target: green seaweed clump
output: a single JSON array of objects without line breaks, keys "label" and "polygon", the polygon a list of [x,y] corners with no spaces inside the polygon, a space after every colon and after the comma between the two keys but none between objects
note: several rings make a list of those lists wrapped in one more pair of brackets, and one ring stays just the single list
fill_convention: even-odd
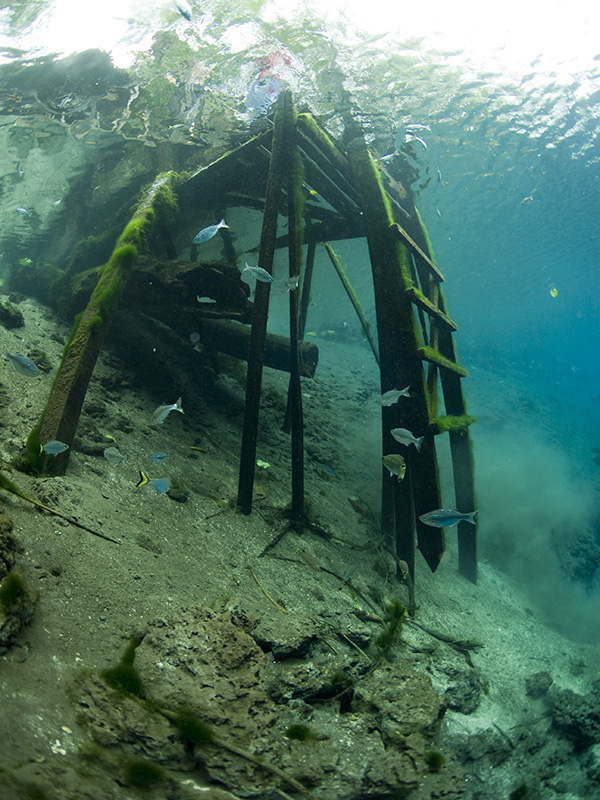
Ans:
[{"label": "green seaweed clump", "polygon": [[425,753],[425,761],[429,768],[431,772],[439,772],[445,762],[445,758],[443,754],[438,751],[433,750]]},{"label": "green seaweed clump", "polygon": [[133,637],[130,641],[120,660],[117,665],[101,672],[100,676],[109,687],[120,693],[132,695],[138,697],[144,697],[144,692],[141,677],[138,670],[134,666],[135,651],[143,639],[139,637]]},{"label": "green seaweed clump", "polygon": [[137,788],[144,789],[150,788],[161,782],[165,779],[165,771],[158,765],[143,759],[135,758],[127,758],[123,764],[125,777],[128,784]]},{"label": "green seaweed clump", "polygon": [[459,416],[453,415],[447,415],[435,418],[431,423],[432,426],[436,426],[437,433],[443,433],[451,431],[466,430],[469,426],[477,421],[477,418],[471,415],[464,414]]},{"label": "green seaweed clump", "polygon": [[188,709],[181,709],[175,720],[176,726],[183,739],[196,745],[202,746],[216,742],[216,737],[211,726],[199,718]]},{"label": "green seaweed clump", "polygon": [[27,354],[41,371],[48,374],[52,369],[53,365],[45,351],[39,348],[30,349]]},{"label": "green seaweed clump", "polygon": [[509,796],[509,800],[540,800],[540,796],[536,789],[531,788],[524,780],[520,785],[511,792]]},{"label": "green seaweed clump", "polygon": [[3,579],[0,583],[0,608],[7,612],[13,608],[17,603],[28,595],[28,589],[23,575],[17,570],[11,570]]},{"label": "green seaweed clump", "polygon": [[407,615],[407,609],[399,600],[394,600],[387,606],[384,622],[385,628],[375,641],[381,657],[390,661],[391,651],[401,631],[403,622]]},{"label": "green seaweed clump", "polygon": [[295,723],[288,726],[285,732],[285,736],[289,739],[305,742],[312,741],[316,741],[317,738],[310,726],[300,723]]}]

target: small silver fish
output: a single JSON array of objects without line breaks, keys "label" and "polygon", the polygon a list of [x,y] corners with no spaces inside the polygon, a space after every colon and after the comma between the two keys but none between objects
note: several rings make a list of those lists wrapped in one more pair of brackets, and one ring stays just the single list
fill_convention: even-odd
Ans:
[{"label": "small silver fish", "polygon": [[25,376],[32,378],[41,374],[35,363],[29,357],[19,354],[15,354],[5,351],[4,356],[6,359],[10,360],[16,371]]},{"label": "small silver fish", "polygon": [[400,397],[410,397],[409,391],[410,385],[401,390],[394,389],[386,392],[378,398],[377,403],[381,406],[390,406],[396,403]]},{"label": "small silver fish", "polygon": [[427,150],[427,145],[425,141],[420,137],[416,135],[411,131],[407,129],[405,140],[405,144],[414,141],[418,141],[422,145],[425,150]]},{"label": "small silver fish", "polygon": [[180,13],[186,20],[191,21],[192,9],[188,1],[186,0],[174,0],[174,4]]},{"label": "small silver fish", "polygon": [[183,414],[182,403],[182,398],[180,397],[175,403],[171,404],[162,405],[156,408],[152,415],[151,420],[153,424],[162,424],[165,420],[171,411],[177,411]]},{"label": "small silver fish", "polygon": [[412,432],[405,428],[395,428],[390,431],[394,439],[400,443],[407,445],[414,444],[417,450],[420,451],[424,437],[415,437]]},{"label": "small silver fish", "polygon": [[406,464],[404,458],[399,454],[392,453],[387,455],[382,458],[382,462],[385,468],[389,470],[390,476],[396,474],[398,482],[402,481],[405,475],[406,469]]},{"label": "small silver fish", "polygon": [[263,268],[259,266],[252,266],[245,264],[244,268],[241,273],[242,277],[245,273],[250,275],[260,282],[269,283],[273,282],[273,276]]},{"label": "small silver fish", "polygon": [[533,202],[533,198],[534,199],[532,195],[526,197],[521,200],[520,205],[527,205],[532,202]]},{"label": "small silver fish", "polygon": [[26,217],[30,216],[30,212],[26,210],[27,209],[21,207],[17,207],[15,210],[17,214],[22,215],[20,216]]},{"label": "small silver fish", "polygon": [[196,299],[198,303],[203,304],[212,304],[217,302],[215,299],[207,296],[201,296],[197,295]]},{"label": "small silver fish", "polygon": [[404,581],[406,580],[410,573],[409,564],[404,560],[398,558],[397,562],[401,575],[401,580]]},{"label": "small silver fish", "polygon": [[476,524],[474,517],[478,513],[477,510],[470,512],[463,513],[452,509],[438,509],[419,516],[419,519],[425,524],[434,527],[456,527],[460,521],[466,521],[474,525]]},{"label": "small silver fish", "polygon": [[56,440],[51,440],[45,444],[41,447],[41,451],[49,455],[56,456],[59,454],[64,452],[69,449],[69,445],[63,442]]},{"label": "small silver fish", "polygon": [[229,228],[224,219],[222,219],[219,223],[206,227],[199,231],[197,235],[193,238],[193,243],[197,244],[206,242],[207,241],[214,237],[220,228]]},{"label": "small silver fish", "polygon": [[288,291],[293,291],[297,289],[299,284],[299,275],[295,275],[285,280],[285,285]]},{"label": "small silver fish", "polygon": [[112,466],[118,466],[125,462],[126,456],[121,453],[117,447],[111,446],[103,451],[104,456],[107,460]]}]

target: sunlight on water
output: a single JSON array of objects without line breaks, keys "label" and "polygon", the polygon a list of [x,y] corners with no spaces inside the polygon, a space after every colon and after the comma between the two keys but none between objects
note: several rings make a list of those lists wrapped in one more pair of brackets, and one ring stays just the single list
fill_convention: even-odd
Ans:
[{"label": "sunlight on water", "polygon": [[[262,18],[265,23],[284,23],[305,18],[323,22],[323,31],[335,31],[350,42],[363,36],[381,36],[381,51],[391,50],[400,42],[411,42],[418,51],[439,53],[441,58],[459,58],[464,68],[468,64],[478,71],[501,72],[510,81],[527,74],[535,64],[537,71],[551,72],[557,82],[570,81],[574,73],[586,69],[598,52],[596,33],[600,23],[600,7],[591,0],[576,0],[570,3],[554,0],[541,4],[509,0],[493,7],[474,0],[461,0],[452,3],[436,0],[425,5],[392,3],[387,0],[328,0],[324,4],[312,0],[278,0],[268,3],[233,3],[228,5],[232,15]],[[178,24],[182,27],[187,25],[170,0],[106,0],[100,3],[82,3],[78,0],[53,0],[18,39],[20,46],[40,52],[69,53],[95,47],[114,51],[121,65],[126,63],[128,46],[134,51],[146,47],[147,28]],[[199,26],[203,17],[214,13],[220,4],[192,4],[196,14],[190,26]],[[5,8],[5,21],[10,18]]]},{"label": "sunlight on water", "polygon": [[[389,32],[394,39],[400,36],[405,40],[423,36],[422,48],[458,54],[469,60],[480,69],[503,69],[515,75],[539,58],[549,66],[571,65],[573,69],[583,68],[598,51],[596,34],[600,13],[596,3],[586,0],[567,3],[557,0],[545,3],[528,3],[512,0],[492,5],[470,0],[449,3],[442,0],[425,4],[390,3],[386,0],[365,3],[360,0],[330,0],[324,4],[314,4],[315,13],[322,13],[329,24],[341,18],[371,34]],[[284,17],[298,4],[283,3],[279,0],[272,5]]]}]

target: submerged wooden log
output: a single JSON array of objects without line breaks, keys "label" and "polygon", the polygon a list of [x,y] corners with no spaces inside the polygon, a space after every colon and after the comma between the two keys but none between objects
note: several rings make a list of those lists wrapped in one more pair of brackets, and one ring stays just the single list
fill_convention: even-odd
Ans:
[{"label": "submerged wooden log", "polygon": [[[37,474],[61,475],[65,473],[87,388],[108,327],[140,251],[146,249],[148,236],[157,223],[162,224],[176,207],[176,201],[172,191],[173,175],[169,173],[158,177],[144,194],[133,217],[120,237],[109,261],[101,270],[99,279],[86,308],[76,320],[70,335],[45,408],[39,421],[27,438],[25,451],[15,463],[18,468]],[[51,440],[59,440],[70,448],[56,456],[49,456],[42,451],[42,444]]]},{"label": "submerged wooden log", "polygon": [[[249,323],[252,315],[252,305],[248,299],[251,290],[240,278],[240,271],[230,264],[214,260],[202,262],[164,259],[150,255],[141,255],[131,270],[129,279],[123,291],[122,305],[130,309],[138,309],[146,314],[169,324],[168,317],[201,311],[203,317],[231,319]],[[102,268],[89,270],[74,277],[70,287],[72,314],[76,315],[84,308],[97,283]]]},{"label": "submerged wooden log", "polygon": [[252,317],[253,306],[248,299],[251,290],[240,278],[240,272],[235,266],[219,261],[195,262],[162,260],[147,255],[139,258],[124,293],[123,301],[130,309],[138,308],[146,314],[162,321],[177,331],[176,321],[183,316],[190,322],[197,317],[219,319],[234,319],[248,324]]},{"label": "submerged wooden log", "polygon": [[[248,360],[251,330],[248,326],[242,325],[226,320],[205,319],[198,325],[198,330],[202,344],[212,349],[243,360]],[[287,372],[290,370],[290,340],[286,337],[268,333],[265,339],[264,366]],[[314,377],[318,361],[318,348],[313,342],[302,342],[300,346],[300,374],[305,377]]]}]

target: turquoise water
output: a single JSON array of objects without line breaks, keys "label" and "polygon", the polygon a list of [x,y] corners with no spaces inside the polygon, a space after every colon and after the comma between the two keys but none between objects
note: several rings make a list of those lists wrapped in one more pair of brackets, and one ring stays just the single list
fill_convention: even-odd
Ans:
[{"label": "turquoise water", "polygon": [[[600,56],[593,40],[599,16],[592,4],[545,3],[543,13],[510,2],[487,18],[474,3],[434,4],[426,10],[390,8],[389,4],[317,3],[192,3],[193,15],[189,22],[169,2],[87,5],[82,29],[82,5],[58,1],[7,5],[0,12],[0,140],[4,153],[0,207],[0,277],[20,258],[63,264],[82,231],[95,233],[96,216],[113,198],[132,163],[141,164],[138,184],[159,167],[152,154],[168,142],[177,165],[190,167],[196,146],[219,155],[223,143],[243,141],[262,116],[249,110],[248,94],[261,74],[292,88],[297,106],[308,105],[336,135],[341,132],[340,110],[349,106],[365,127],[374,151],[383,157],[406,145],[408,128],[420,137],[411,143],[418,206],[430,234],[451,315],[460,327],[456,339],[460,361],[471,371],[465,386],[470,411],[481,419],[474,432],[483,554],[520,576],[540,598],[558,584],[580,615],[582,631],[600,606],[600,560],[584,584],[574,584],[561,573],[561,546],[554,543],[585,534],[591,544],[600,545],[596,448],[600,448],[600,289],[599,182]],[[337,330],[353,317],[346,299],[330,302],[335,279],[323,271],[318,277],[307,328]],[[348,242],[338,247],[369,318],[373,308],[364,243]],[[91,54],[55,71],[44,68],[72,55],[75,41],[77,54],[94,47],[109,53],[113,63]],[[82,66],[97,63],[105,85],[94,83],[94,67],[84,81]],[[547,555],[538,573],[526,564],[539,563],[540,552]],[[144,105],[144,91],[151,91],[154,104]]]}]

